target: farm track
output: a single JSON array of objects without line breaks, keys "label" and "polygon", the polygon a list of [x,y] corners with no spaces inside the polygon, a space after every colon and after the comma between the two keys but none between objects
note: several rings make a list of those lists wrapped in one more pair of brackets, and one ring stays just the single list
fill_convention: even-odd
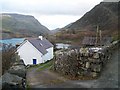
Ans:
[{"label": "farm track", "polygon": [[69,80],[61,76],[46,69],[46,70],[39,71],[37,70],[41,67],[37,68],[32,68],[27,71],[27,77],[26,75],[27,81],[27,83],[30,88],[118,88],[118,83],[120,84],[120,82],[118,82],[118,57],[120,56],[120,50],[115,50],[111,58],[108,62],[104,68],[104,69],[101,74],[101,75],[98,79],[94,80]]}]

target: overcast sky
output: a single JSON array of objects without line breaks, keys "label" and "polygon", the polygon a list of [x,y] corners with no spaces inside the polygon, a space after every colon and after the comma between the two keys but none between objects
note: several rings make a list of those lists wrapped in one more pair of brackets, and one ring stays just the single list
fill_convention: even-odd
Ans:
[{"label": "overcast sky", "polygon": [[2,12],[0,13],[6,13],[4,12],[11,13],[17,13],[22,14],[35,16],[34,17],[39,20],[39,22],[45,26],[49,29],[52,30],[52,29],[64,27],[64,26],[81,18],[84,14],[90,10],[96,5],[103,1],[104,0],[0,0],[0,2],[2,6]]}]

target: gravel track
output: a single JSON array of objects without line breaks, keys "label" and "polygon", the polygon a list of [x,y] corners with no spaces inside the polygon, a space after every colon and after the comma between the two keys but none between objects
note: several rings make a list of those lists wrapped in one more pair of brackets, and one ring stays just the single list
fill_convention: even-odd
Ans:
[{"label": "gravel track", "polygon": [[56,73],[50,72],[49,70],[45,70],[41,71],[38,72],[38,68],[33,68],[28,70],[27,73],[27,77],[26,75],[27,80],[27,84],[28,84],[30,88],[118,88],[118,58],[120,55],[120,50],[115,50],[111,58],[104,68],[104,69],[101,74],[101,75],[98,79],[94,80],[69,80],[61,76]]}]

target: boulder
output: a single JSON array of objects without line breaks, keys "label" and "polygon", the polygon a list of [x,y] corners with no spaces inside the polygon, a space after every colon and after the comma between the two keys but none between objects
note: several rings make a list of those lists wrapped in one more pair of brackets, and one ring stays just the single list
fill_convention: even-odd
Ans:
[{"label": "boulder", "polygon": [[26,67],[23,60],[19,60],[15,62],[12,66],[11,68],[10,66],[10,70],[9,68],[8,73],[14,74],[20,76],[18,77],[26,78]]},{"label": "boulder", "polygon": [[26,69],[24,65],[15,65],[17,66],[12,66],[8,71],[9,73],[14,74],[20,76],[18,77],[26,78]]},{"label": "boulder", "polygon": [[24,65],[25,67],[24,61],[21,59],[17,61],[13,64],[13,66],[20,65]]},{"label": "boulder", "polygon": [[23,88],[24,87],[23,84],[24,79],[16,75],[8,73],[6,73],[1,77],[0,84],[2,84],[2,89],[4,89],[8,88],[12,90],[12,88]]},{"label": "boulder", "polygon": [[6,83],[6,82],[2,84],[2,90],[8,90],[19,89],[17,88],[21,89],[19,88],[23,89],[18,85],[17,85],[10,83]]}]

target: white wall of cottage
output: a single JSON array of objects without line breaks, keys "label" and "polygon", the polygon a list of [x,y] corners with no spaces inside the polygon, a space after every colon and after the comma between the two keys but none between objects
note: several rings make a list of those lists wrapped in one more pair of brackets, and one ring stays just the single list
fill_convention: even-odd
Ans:
[{"label": "white wall of cottage", "polygon": [[22,58],[25,64],[26,65],[31,64],[29,65],[33,64],[33,59],[36,59],[37,63],[35,64],[43,63],[48,60],[51,60],[53,57],[53,47],[47,49],[48,53],[44,55],[39,51],[27,40],[25,41],[24,41],[23,45],[19,46],[17,50],[18,54],[20,57],[21,60]]}]

